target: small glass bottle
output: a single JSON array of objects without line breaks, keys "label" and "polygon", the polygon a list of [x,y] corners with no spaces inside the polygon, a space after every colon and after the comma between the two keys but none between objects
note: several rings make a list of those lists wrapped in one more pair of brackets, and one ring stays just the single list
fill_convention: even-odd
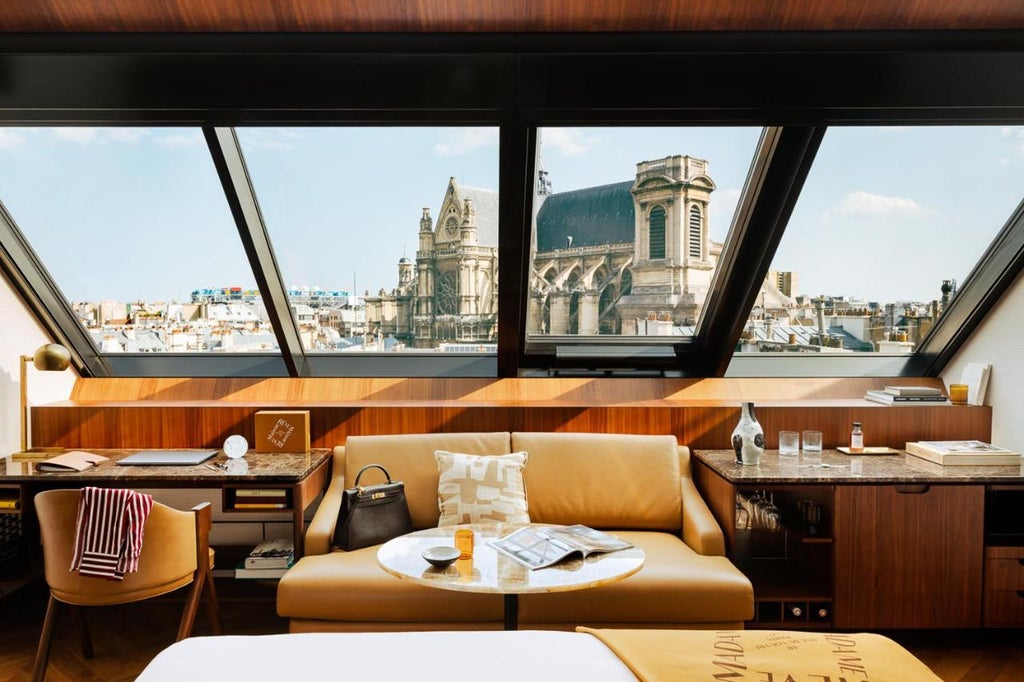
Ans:
[{"label": "small glass bottle", "polygon": [[850,439],[850,453],[862,453],[864,448],[864,438],[860,422],[853,422],[853,426]]}]

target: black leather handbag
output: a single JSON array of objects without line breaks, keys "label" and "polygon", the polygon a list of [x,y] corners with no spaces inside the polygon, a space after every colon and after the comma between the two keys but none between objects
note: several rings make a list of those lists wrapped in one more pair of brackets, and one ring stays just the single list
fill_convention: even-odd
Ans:
[{"label": "black leather handbag", "polygon": [[[405,493],[404,482],[392,480],[384,467],[371,463],[361,468],[356,476],[353,487],[344,490],[333,540],[334,546],[344,550],[351,550],[378,544],[412,531],[411,520]],[[380,469],[387,479],[386,483],[363,487],[358,484],[363,473],[372,468]]]}]

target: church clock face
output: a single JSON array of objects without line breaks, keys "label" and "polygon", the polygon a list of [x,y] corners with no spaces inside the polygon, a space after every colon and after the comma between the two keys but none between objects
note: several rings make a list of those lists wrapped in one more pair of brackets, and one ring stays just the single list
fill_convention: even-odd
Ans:
[{"label": "church clock face", "polygon": [[458,221],[453,215],[447,219],[445,226],[446,231],[449,235],[453,236],[457,234],[459,228]]}]

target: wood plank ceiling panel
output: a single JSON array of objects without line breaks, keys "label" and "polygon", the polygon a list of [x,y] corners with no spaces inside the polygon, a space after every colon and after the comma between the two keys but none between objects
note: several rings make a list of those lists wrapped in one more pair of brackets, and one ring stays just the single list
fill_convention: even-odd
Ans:
[{"label": "wood plank ceiling panel", "polygon": [[1024,27],[1024,3],[1019,0],[846,0],[663,0],[655,3],[632,0],[536,0],[529,2],[454,0],[167,0],[161,3],[126,0],[34,0],[18,2],[0,2],[0,31],[15,32],[433,32],[665,31],[1018,29]]}]

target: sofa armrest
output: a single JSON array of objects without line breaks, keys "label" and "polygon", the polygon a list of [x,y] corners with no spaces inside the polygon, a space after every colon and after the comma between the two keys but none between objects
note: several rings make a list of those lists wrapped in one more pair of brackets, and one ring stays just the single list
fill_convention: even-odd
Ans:
[{"label": "sofa armrest", "polygon": [[334,449],[334,455],[332,463],[332,473],[335,473],[306,531],[304,542],[304,555],[328,554],[331,550],[331,544],[345,486],[344,467],[345,454],[343,446],[339,446]]},{"label": "sofa armrest", "polygon": [[692,549],[701,555],[712,556],[725,556],[725,545],[723,532],[694,484],[691,473],[689,447],[679,446],[681,477],[682,512],[682,539]]}]

